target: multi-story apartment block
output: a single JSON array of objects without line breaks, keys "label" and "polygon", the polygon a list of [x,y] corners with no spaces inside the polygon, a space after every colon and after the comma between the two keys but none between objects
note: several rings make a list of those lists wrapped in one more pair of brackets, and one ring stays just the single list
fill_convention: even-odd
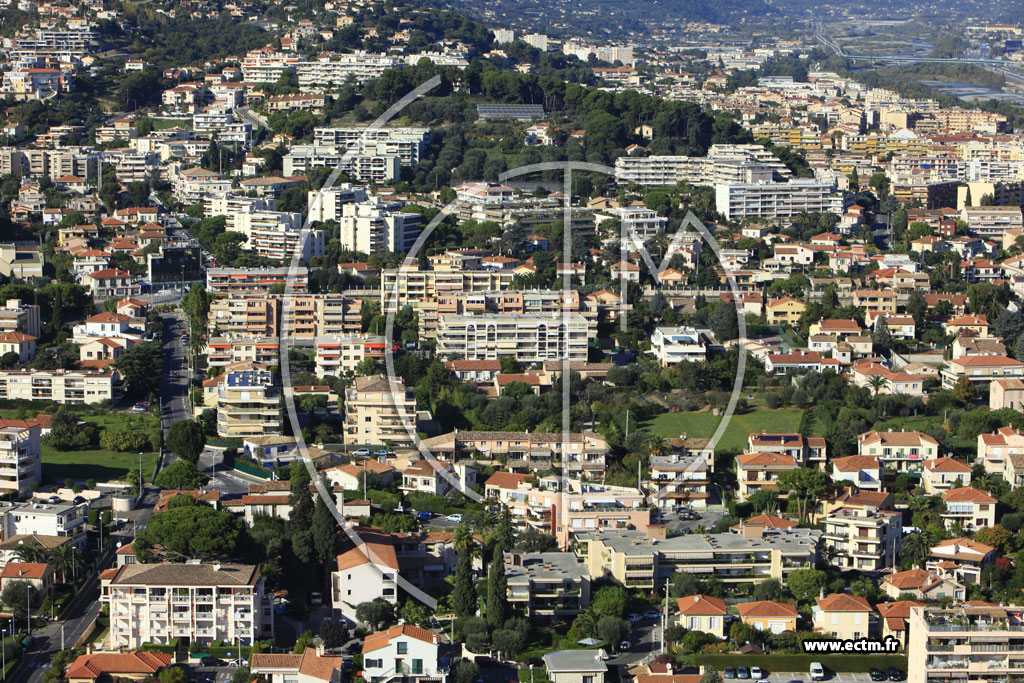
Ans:
[{"label": "multi-story apartment block", "polygon": [[401,165],[412,166],[418,163],[429,144],[431,135],[429,128],[377,128],[361,127],[341,128],[319,127],[314,130],[314,144],[320,146],[329,146],[349,149],[356,148],[364,154],[399,157]]},{"label": "multi-story apartment block", "polygon": [[325,211],[313,212],[313,220],[336,220],[339,224],[339,232],[342,249],[370,253],[385,251],[407,252],[411,249],[423,229],[422,216],[415,213],[406,213],[401,210],[404,205],[402,202],[387,202],[372,196],[368,201],[342,204],[340,215],[334,215]]},{"label": "multi-story apartment block", "polygon": [[303,230],[302,214],[294,212],[281,212],[265,210],[251,210],[234,214],[232,229],[246,236],[245,248],[253,251],[259,256],[280,261],[288,261],[297,253],[301,261],[306,262],[315,257],[324,255],[324,232],[320,230]]},{"label": "multi-story apartment block", "polygon": [[273,635],[273,613],[258,566],[220,563],[216,564],[201,563],[197,560],[185,563],[127,564],[117,569],[111,577],[102,579],[102,601],[109,605],[110,625],[109,646],[115,648],[138,648],[145,643],[167,644],[182,637],[204,645],[219,641],[249,645]]},{"label": "multi-story apartment block", "polygon": [[435,455],[454,461],[473,453],[485,454],[488,458],[496,456],[505,457],[505,467],[512,472],[525,473],[559,469],[567,475],[602,478],[606,465],[607,441],[600,433],[588,431],[577,433],[546,432],[456,431],[422,440],[422,446]]},{"label": "multi-story apartment block", "polygon": [[908,683],[938,683],[959,680],[975,683],[993,683],[1019,680],[1021,671],[1024,667],[1024,638],[1021,631],[1024,626],[1024,611],[1019,607],[966,603],[947,608],[919,606],[911,608],[908,623]]},{"label": "multi-story apartment block", "polygon": [[383,336],[366,334],[354,335],[318,337],[316,342],[315,371],[318,377],[332,376],[337,377],[354,372],[359,363],[368,358],[378,361],[384,361],[387,342]]},{"label": "multi-story apartment block", "polygon": [[63,404],[91,404],[103,401],[113,401],[121,396],[121,375],[115,370],[94,371],[78,370],[2,370],[0,374],[0,398],[11,399],[54,401]]},{"label": "multi-story apartment block", "polygon": [[609,575],[630,588],[651,590],[676,572],[715,577],[729,585],[740,583],[758,583],[771,578],[783,581],[793,569],[813,567],[818,557],[818,545],[822,531],[795,528],[776,531],[761,538],[749,538],[733,533],[677,536],[665,539],[652,539],[641,531],[608,529],[576,534],[573,548],[587,566],[591,576]]},{"label": "multi-story apartment block", "polygon": [[279,365],[280,355],[280,340],[276,337],[245,337],[241,338],[211,337],[207,344],[207,362],[212,367],[218,367],[229,366],[244,362],[257,363],[263,365]]},{"label": "multi-story apartment block", "polygon": [[342,214],[342,207],[347,204],[367,202],[367,197],[365,188],[347,183],[343,183],[327,188],[322,188],[318,190],[309,190],[307,198],[309,221],[317,221],[338,220]]},{"label": "multi-story apartment block", "polygon": [[240,337],[262,338],[277,337],[280,329],[280,297],[275,295],[267,296],[255,294],[235,294],[228,297],[215,299],[211,304],[208,316],[208,323],[212,335],[223,335],[229,338]]},{"label": "multi-story apartment block", "polygon": [[644,157],[623,156],[616,160],[616,178],[621,181],[646,185],[674,185],[680,182],[702,185],[713,185],[730,182],[751,183],[789,177],[792,173],[781,161],[764,148],[757,145],[712,145],[706,157],[695,157],[664,155],[655,155]]},{"label": "multi-story apartment block", "polygon": [[29,496],[31,484],[41,482],[41,425],[35,422],[20,420],[0,420],[0,491],[11,493],[17,498]]},{"label": "multi-story apartment block", "polygon": [[705,454],[696,453],[682,456],[676,455],[650,455],[649,464],[651,473],[649,483],[650,488],[649,501],[663,510],[673,510],[681,505],[698,509],[705,509],[708,500],[709,470],[710,464]]},{"label": "multi-story apartment block", "polygon": [[984,356],[970,356],[948,360],[946,367],[941,372],[942,388],[951,390],[962,378],[972,383],[987,383],[998,380],[1024,378],[1024,363],[1006,356],[990,355]]},{"label": "multi-story apartment block", "polygon": [[439,356],[459,356],[466,359],[494,359],[508,356],[526,364],[553,359],[583,361],[587,360],[587,347],[589,340],[589,327],[585,318],[578,314],[533,314],[515,315],[501,314],[484,316],[442,315],[438,319],[437,352]]},{"label": "multi-story apartment block", "polygon": [[576,555],[570,552],[549,552],[539,553],[505,552],[504,557],[508,600],[511,605],[517,607],[529,618],[537,616],[554,616],[571,617],[585,610],[590,605],[590,578],[585,565],[580,563]]},{"label": "multi-story apartment block", "polygon": [[491,269],[448,271],[396,269],[383,269],[381,273],[381,300],[383,312],[396,311],[406,304],[416,304],[420,301],[436,298],[445,294],[477,293],[509,290],[516,276],[512,270],[506,269],[497,270]]},{"label": "multi-story apartment block", "polygon": [[894,566],[901,546],[902,532],[902,516],[900,512],[869,506],[842,507],[832,511],[824,520],[826,529],[822,540],[823,546],[833,553],[832,563],[843,568],[871,572]]},{"label": "multi-story apartment block", "polygon": [[729,220],[741,220],[745,218],[789,218],[805,212],[842,214],[844,210],[844,197],[829,183],[805,179],[792,179],[787,182],[723,183],[715,185],[717,210]]},{"label": "multi-story apartment block", "polygon": [[299,267],[293,275],[288,268],[207,268],[206,288],[210,293],[218,295],[233,295],[241,293],[267,293],[276,286],[287,286],[287,291],[302,292],[307,291],[308,275],[306,268]]},{"label": "multi-story apartment block", "polygon": [[19,332],[39,338],[41,332],[40,315],[40,309],[38,305],[28,304],[19,299],[8,299],[0,310],[0,333]]},{"label": "multi-story apartment block", "polygon": [[905,432],[884,432],[870,431],[858,436],[858,454],[877,457],[886,468],[891,468],[899,472],[918,471],[922,468],[925,461],[938,459],[940,446],[933,437],[917,431]]},{"label": "multi-story apartment block", "polygon": [[345,407],[344,440],[350,444],[391,444],[395,446],[412,446],[416,432],[416,401],[413,392],[398,380],[391,380],[382,375],[356,377],[345,393]]},{"label": "multi-story apartment block", "polygon": [[595,324],[601,315],[607,315],[614,305],[605,305],[595,296],[581,296],[577,290],[512,290],[488,292],[450,293],[440,295],[436,298],[421,300],[416,307],[420,338],[435,338],[440,315],[489,315],[493,314],[516,315],[550,315],[562,313],[577,313],[584,316],[590,324]]},{"label": "multi-story apartment block", "polygon": [[282,410],[280,393],[273,375],[265,366],[249,363],[245,363],[227,371],[223,376],[216,377],[216,393],[211,392],[217,411],[217,429],[220,437],[233,438],[255,437],[282,433]]},{"label": "multi-story apartment block", "polygon": [[396,155],[387,155],[350,153],[342,147],[313,145],[294,145],[283,159],[283,174],[289,177],[306,173],[311,169],[321,167],[335,168],[340,165],[343,171],[359,182],[385,184],[399,179],[401,163],[400,157]]},{"label": "multi-story apartment block", "polygon": [[399,68],[404,66],[403,58],[384,54],[370,54],[360,51],[349,54],[335,54],[312,61],[299,61],[294,66],[301,92],[321,92],[325,88],[337,87],[346,84],[351,76],[359,84],[380,76],[385,70]]},{"label": "multi-story apartment block", "polygon": [[1003,235],[1006,231],[1024,229],[1024,214],[1019,206],[967,206],[962,209],[961,216],[973,233],[983,238],[993,239],[1001,243]]},{"label": "multi-story apartment block", "polygon": [[181,170],[172,175],[172,180],[175,197],[180,201],[186,204],[202,203],[207,195],[228,194],[231,190],[231,181],[227,179],[221,179],[217,172],[197,167]]}]

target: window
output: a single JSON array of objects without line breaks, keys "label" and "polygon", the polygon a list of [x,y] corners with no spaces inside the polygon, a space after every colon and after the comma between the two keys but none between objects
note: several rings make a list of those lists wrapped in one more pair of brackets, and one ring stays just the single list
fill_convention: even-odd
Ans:
[{"label": "window", "polygon": [[412,659],[412,675],[419,675],[423,674],[423,659]]},{"label": "window", "polygon": [[408,643],[400,641],[396,643],[396,648],[397,654],[408,654]]},{"label": "window", "polygon": [[839,623],[839,614],[835,613],[834,612],[831,616],[831,621],[832,625],[838,625]]},{"label": "window", "polygon": [[582,683],[593,683],[594,676],[583,676],[582,681]]}]

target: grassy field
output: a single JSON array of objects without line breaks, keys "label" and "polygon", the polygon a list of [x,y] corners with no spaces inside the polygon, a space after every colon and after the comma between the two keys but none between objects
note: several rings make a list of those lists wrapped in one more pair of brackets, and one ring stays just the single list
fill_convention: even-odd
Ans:
[{"label": "grassy field", "polygon": [[695,655],[696,664],[709,665],[720,671],[727,667],[745,666],[749,667],[756,666],[761,668],[767,673],[808,673],[811,662],[819,662],[826,670],[838,673],[855,672],[866,672],[873,668],[884,670],[894,667],[906,672],[907,666],[907,657],[903,655],[840,655],[796,654],[745,655],[733,654],[720,655]]},{"label": "grassy field", "polygon": [[[716,450],[742,452],[746,450],[748,434],[765,430],[771,432],[796,432],[801,420],[802,411],[797,409],[781,409],[777,410],[757,409],[744,414],[734,414]],[[645,423],[644,427],[665,438],[678,438],[682,433],[686,433],[688,437],[709,438],[713,435],[722,418],[707,412],[689,412],[687,413],[663,413]]]},{"label": "grassy field", "polygon": [[[44,443],[42,447],[43,482],[62,482],[68,477],[80,483],[92,478],[99,482],[124,478],[131,468],[138,466],[139,458],[138,453],[121,453],[102,449],[70,451],[58,451]],[[154,450],[144,453],[142,458],[144,479],[150,480],[158,457],[155,449],[159,444],[159,420],[151,414],[114,413],[81,415],[83,421],[96,425],[99,429],[143,431],[148,434]],[[0,417],[8,419],[31,419],[37,413],[23,410],[1,410]]]},{"label": "grassy field", "polygon": [[192,129],[192,120],[185,118],[178,119],[160,118],[153,118],[153,128],[156,130],[162,130],[172,128]]}]

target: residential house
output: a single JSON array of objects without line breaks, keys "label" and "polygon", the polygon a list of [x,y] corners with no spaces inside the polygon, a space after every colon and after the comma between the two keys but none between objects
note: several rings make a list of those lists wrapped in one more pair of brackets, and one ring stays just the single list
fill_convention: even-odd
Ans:
[{"label": "residential house", "polygon": [[343,679],[342,672],[344,660],[343,656],[329,656],[311,647],[306,647],[301,654],[253,653],[250,659],[250,671],[254,676],[258,676],[269,683],[340,683]]},{"label": "residential house", "polygon": [[92,652],[80,655],[69,665],[63,676],[70,683],[97,683],[100,679],[107,680],[136,681],[140,683],[154,679],[161,670],[170,666],[174,657],[173,653],[133,651],[129,652]]},{"label": "residential house", "polygon": [[724,601],[720,598],[697,594],[683,597],[677,599],[678,613],[677,624],[689,631],[700,631],[711,634],[721,639],[726,638],[725,618],[727,611]]},{"label": "residential house", "polygon": [[796,610],[792,605],[776,601],[756,601],[752,602],[740,603],[737,606],[741,622],[762,631],[766,631],[775,634],[787,631],[796,631],[796,627],[799,616]]},{"label": "residential house", "polygon": [[965,598],[965,589],[963,585],[951,579],[942,577],[919,567],[910,570],[892,573],[884,577],[880,586],[884,593],[894,600],[898,600],[902,595],[909,595],[920,600],[940,600],[948,598],[959,601]]},{"label": "residential house", "polygon": [[744,500],[758,490],[764,488],[777,489],[776,481],[782,473],[799,467],[797,462],[792,456],[779,453],[765,452],[754,452],[740,455],[736,457],[736,472],[739,485],[738,498]]},{"label": "residential house", "polygon": [[879,634],[883,640],[890,637],[894,638],[899,642],[901,650],[906,651],[908,643],[908,624],[911,608],[925,606],[925,603],[911,600],[903,600],[894,602],[878,603],[875,607],[879,614],[880,629]]},{"label": "residential house", "polygon": [[831,461],[832,469],[831,477],[834,483],[847,482],[858,488],[880,491],[883,486],[883,469],[877,457],[855,455],[835,459]]},{"label": "residential house", "polygon": [[812,619],[815,631],[825,633],[842,640],[855,640],[866,638],[871,632],[871,617],[874,610],[865,598],[844,593],[834,593],[817,599],[812,611]]},{"label": "residential house", "polygon": [[977,458],[984,465],[986,473],[995,474],[1004,474],[1007,463],[1010,457],[1024,453],[1024,431],[1004,425],[991,434],[979,434],[977,438]]},{"label": "residential house", "polygon": [[946,578],[952,578],[961,583],[980,583],[982,570],[995,561],[996,548],[965,537],[944,540],[932,548],[925,568]]},{"label": "residential house", "polygon": [[605,683],[608,667],[604,660],[606,655],[603,650],[558,650],[542,655],[548,679],[553,683]]},{"label": "residential house", "polygon": [[939,452],[939,443],[932,437],[917,431],[903,432],[887,432],[869,431],[858,436],[858,454],[878,457],[884,467],[893,469],[899,472],[905,472],[911,470],[920,470],[925,461],[937,459]]},{"label": "residential house", "polygon": [[986,492],[972,487],[950,488],[941,495],[946,504],[946,510],[942,514],[942,518],[947,529],[953,529],[955,525],[959,525],[962,530],[972,532],[982,528],[995,526],[997,500]]},{"label": "residential house", "polygon": [[773,325],[781,325],[794,326],[798,324],[801,316],[807,307],[807,304],[791,297],[784,297],[768,302],[765,307],[767,322]]},{"label": "residential house", "polygon": [[1024,363],[1006,356],[992,355],[970,356],[948,360],[946,368],[941,371],[942,387],[951,391],[962,378],[972,383],[985,382],[1007,379],[1024,378]]},{"label": "residential house", "polygon": [[965,463],[949,457],[943,457],[935,460],[925,461],[921,481],[924,491],[931,495],[936,495],[957,486],[970,486],[972,475],[972,467]]},{"label": "residential house", "polygon": [[401,624],[365,637],[362,648],[363,662],[363,676],[365,680],[380,683],[397,680],[407,683],[440,683],[446,679],[447,672],[442,669],[440,655],[440,636],[436,633],[408,624]]}]

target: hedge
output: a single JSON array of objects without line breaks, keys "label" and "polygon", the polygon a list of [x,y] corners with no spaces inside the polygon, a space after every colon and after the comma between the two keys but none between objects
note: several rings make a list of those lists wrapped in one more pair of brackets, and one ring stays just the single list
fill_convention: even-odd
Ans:
[{"label": "hedge", "polygon": [[171,642],[167,644],[147,643],[142,645],[140,649],[143,651],[151,652],[168,653],[174,654],[178,650],[179,644],[179,638],[174,638]]}]

